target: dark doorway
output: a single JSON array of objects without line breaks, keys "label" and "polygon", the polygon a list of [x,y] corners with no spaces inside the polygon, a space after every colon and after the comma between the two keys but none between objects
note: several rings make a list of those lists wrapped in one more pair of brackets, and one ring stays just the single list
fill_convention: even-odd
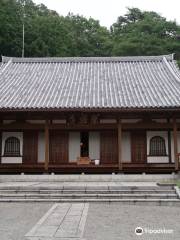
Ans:
[{"label": "dark doorway", "polygon": [[89,155],[89,133],[85,131],[83,132],[81,132],[80,137],[80,141],[81,153],[81,157],[88,157]]}]

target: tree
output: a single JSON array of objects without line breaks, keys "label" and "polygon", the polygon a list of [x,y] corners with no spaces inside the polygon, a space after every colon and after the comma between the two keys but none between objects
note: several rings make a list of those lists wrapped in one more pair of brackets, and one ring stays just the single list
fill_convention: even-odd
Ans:
[{"label": "tree", "polygon": [[180,60],[180,27],[176,22],[168,21],[157,13],[153,12],[142,11],[137,8],[129,8],[127,13],[123,16],[119,16],[116,23],[112,24],[110,30],[100,25],[99,21],[70,13],[65,17],[60,15],[55,11],[50,10],[43,4],[38,5],[34,4],[32,0],[0,0],[0,54],[10,56],[21,56],[22,52],[22,24],[25,23],[25,57],[39,57],[58,56],[62,57],[79,56],[116,56],[139,55],[154,55],[176,53],[176,58]]},{"label": "tree", "polygon": [[7,55],[18,56],[20,55],[21,43],[22,28],[19,26],[22,26],[21,21],[20,13],[20,9],[18,3],[13,0],[1,0],[0,3],[0,52],[1,54],[5,53]]},{"label": "tree", "polygon": [[0,5],[0,52],[2,55],[21,56],[22,46],[22,23],[25,22],[25,56],[29,57],[59,56],[108,56],[111,54],[112,44],[110,33],[105,27],[100,26],[99,22],[91,18],[87,19],[81,16],[70,14],[66,17],[60,16],[54,11],[49,10],[45,5],[36,5],[30,0],[25,0],[25,5],[23,9],[23,0],[1,0]]},{"label": "tree", "polygon": [[168,21],[155,12],[151,12],[141,11],[136,8],[129,8],[127,13],[124,17],[119,17],[116,23],[111,26],[111,32],[113,39],[113,46],[112,55],[149,55],[168,54],[173,52],[176,53],[176,57],[180,59],[180,42],[177,37],[180,36],[180,26],[177,25],[176,22]]}]

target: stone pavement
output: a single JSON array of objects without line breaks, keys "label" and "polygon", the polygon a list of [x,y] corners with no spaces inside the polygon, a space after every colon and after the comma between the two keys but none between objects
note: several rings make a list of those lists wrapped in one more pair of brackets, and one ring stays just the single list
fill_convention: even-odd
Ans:
[{"label": "stone pavement", "polygon": [[60,240],[67,239],[65,240],[72,239],[77,240],[82,239],[83,234],[88,211],[89,204],[87,203],[72,204],[68,203],[64,203],[60,204],[54,204],[52,207],[39,221],[25,236],[25,240]]}]

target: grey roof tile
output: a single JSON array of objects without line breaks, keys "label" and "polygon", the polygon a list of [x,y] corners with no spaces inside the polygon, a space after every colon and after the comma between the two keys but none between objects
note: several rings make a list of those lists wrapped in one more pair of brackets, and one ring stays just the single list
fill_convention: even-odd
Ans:
[{"label": "grey roof tile", "polygon": [[119,109],[126,108],[159,108],[180,107],[180,72],[172,55],[161,56],[121,57],[103,57],[81,58],[18,58],[2,57],[2,63],[0,67],[0,109],[52,109],[93,108],[115,108]]}]

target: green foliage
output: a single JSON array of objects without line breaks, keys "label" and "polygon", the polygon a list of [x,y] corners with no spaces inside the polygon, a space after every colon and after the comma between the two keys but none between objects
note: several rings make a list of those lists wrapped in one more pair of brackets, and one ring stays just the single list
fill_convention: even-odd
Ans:
[{"label": "green foliage", "polygon": [[31,57],[40,56],[38,57],[48,56],[107,56],[111,55],[112,45],[111,37],[108,30],[100,25],[99,22],[91,18],[87,19],[78,15],[69,14],[67,17],[60,16],[54,11],[49,10],[43,5],[36,5],[30,0],[25,0],[25,6],[23,12],[23,0],[0,0],[0,55],[21,56],[22,46],[22,23],[25,23],[25,57],[33,56]]},{"label": "green foliage", "polygon": [[113,38],[113,46],[112,55],[151,55],[166,54],[174,52],[179,59],[180,57],[180,42],[178,39],[180,32],[180,27],[174,22],[168,21],[164,18],[154,12],[142,12],[138,9],[128,9],[129,12],[123,17],[119,17],[116,23],[111,26],[111,31]]},{"label": "green foliage", "polygon": [[180,69],[180,60],[178,60],[177,63]]},{"label": "green foliage", "polygon": [[91,18],[88,19],[82,16],[69,14],[65,17],[59,15],[57,12],[50,10],[42,4],[38,5],[34,4],[32,0],[25,0],[25,5],[23,9],[23,0],[0,0],[0,54],[10,56],[21,56],[22,46],[22,23],[25,23],[25,57],[66,56],[110,56],[143,55],[154,55],[174,53],[177,59],[180,59],[180,26],[174,22],[168,21],[155,12],[150,12],[142,11],[136,8],[129,8],[127,14],[118,18],[116,23],[111,26],[110,30],[100,25],[99,22]]}]

